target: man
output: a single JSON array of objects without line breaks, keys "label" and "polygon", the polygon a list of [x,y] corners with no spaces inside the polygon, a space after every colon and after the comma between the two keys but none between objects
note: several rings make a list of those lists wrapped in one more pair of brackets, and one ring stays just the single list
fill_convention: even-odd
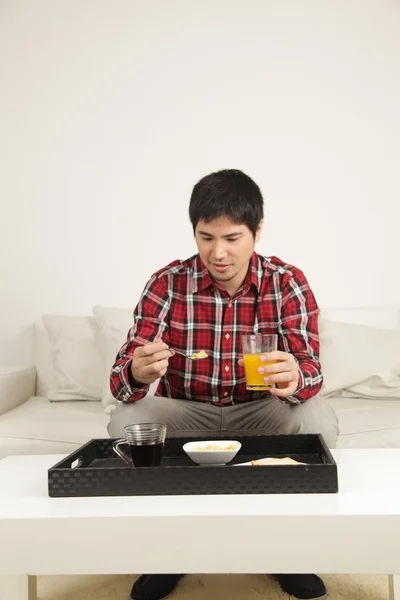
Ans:
[{"label": "man", "polygon": [[[124,425],[138,422],[160,422],[168,424],[168,436],[223,435],[232,439],[237,434],[278,434],[321,433],[330,448],[336,445],[338,430],[335,413],[325,401],[316,395],[323,384],[319,360],[318,307],[304,274],[298,269],[274,257],[267,258],[254,253],[255,245],[259,240],[263,223],[263,199],[259,187],[243,171],[223,170],[204,177],[193,188],[189,212],[199,253],[184,261],[175,261],[151,277],[134,312],[134,323],[112,369],[110,387],[115,398],[121,401],[112,415],[108,430],[111,437],[122,437]],[[278,333],[279,350],[261,356],[259,372],[264,374],[266,381],[277,384],[267,393],[246,390],[240,335],[254,333]],[[183,575],[142,575],[134,584],[131,594],[132,600],[157,600],[169,594]],[[284,590],[299,598],[317,598],[327,593],[322,580],[315,575],[275,575]],[[202,349],[209,355],[208,359],[192,361],[174,353],[174,348],[188,356]],[[150,383],[160,379],[155,396],[146,396]],[[274,360],[279,362],[273,365],[262,364]]]}]

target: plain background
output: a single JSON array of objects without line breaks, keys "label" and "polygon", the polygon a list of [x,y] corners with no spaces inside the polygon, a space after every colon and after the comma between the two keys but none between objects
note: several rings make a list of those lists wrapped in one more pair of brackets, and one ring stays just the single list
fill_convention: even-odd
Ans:
[{"label": "plain background", "polygon": [[148,276],[174,259],[185,258],[197,252],[187,212],[192,186],[204,175],[221,168],[241,168],[261,186],[266,204],[266,224],[257,251],[295,264],[305,272],[321,307],[400,307],[399,226],[400,218],[400,3],[395,0],[167,0],[4,0],[0,5],[0,188],[1,210],[0,261],[0,366],[30,360],[30,327],[41,314],[90,314],[94,305],[134,307]]}]

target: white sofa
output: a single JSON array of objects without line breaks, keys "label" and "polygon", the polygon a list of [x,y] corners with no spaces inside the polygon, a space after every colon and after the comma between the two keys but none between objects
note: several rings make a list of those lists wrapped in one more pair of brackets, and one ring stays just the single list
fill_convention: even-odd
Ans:
[{"label": "white sofa", "polygon": [[[106,426],[115,403],[108,388],[108,375],[116,353],[124,341],[132,319],[132,309],[95,307],[93,317],[45,316],[35,323],[33,329],[33,365],[0,368],[0,458],[12,454],[38,454],[69,453],[92,438],[108,437]],[[337,412],[341,432],[337,447],[400,447],[400,309],[337,309],[322,310],[320,321],[321,345],[321,358],[324,374],[324,386],[321,393]]]}]

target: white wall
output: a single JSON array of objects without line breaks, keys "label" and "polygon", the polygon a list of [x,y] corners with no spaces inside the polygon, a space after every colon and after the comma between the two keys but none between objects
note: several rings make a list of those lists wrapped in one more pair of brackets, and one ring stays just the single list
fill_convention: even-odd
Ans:
[{"label": "white wall", "polygon": [[276,255],[303,268],[321,306],[400,306],[399,232],[400,96],[400,4],[394,0],[200,0],[34,0],[16,0],[0,3],[0,115],[2,119],[0,157],[1,238],[0,243],[0,365],[29,360],[29,324],[42,313],[89,314],[93,305],[134,306],[149,274],[176,258],[185,258],[196,251],[186,210],[192,187],[199,178],[218,168],[241,168],[259,183],[266,199],[266,227],[257,251]]}]

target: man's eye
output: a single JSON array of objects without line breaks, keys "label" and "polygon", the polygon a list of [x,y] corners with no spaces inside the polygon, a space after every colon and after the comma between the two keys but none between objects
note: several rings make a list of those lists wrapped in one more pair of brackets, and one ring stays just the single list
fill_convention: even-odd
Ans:
[{"label": "man's eye", "polygon": [[202,237],[203,241],[211,241],[211,238],[204,238],[203,236],[203,239]]},{"label": "man's eye", "polygon": [[237,238],[229,238],[228,241],[231,242],[235,242],[239,239]]}]

